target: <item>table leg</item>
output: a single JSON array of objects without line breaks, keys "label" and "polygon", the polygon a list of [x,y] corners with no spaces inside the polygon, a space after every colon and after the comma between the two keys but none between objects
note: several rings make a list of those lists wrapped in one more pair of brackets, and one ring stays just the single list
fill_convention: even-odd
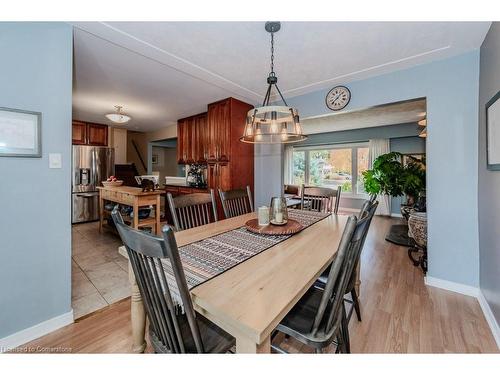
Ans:
[{"label": "table leg", "polygon": [[131,308],[132,340],[132,351],[135,353],[143,353],[146,347],[145,335],[146,321],[146,316],[143,303],[130,261],[129,262],[129,280],[131,287]]},{"label": "table leg", "polygon": [[358,297],[359,299],[360,293],[360,286],[361,282],[360,277],[360,260],[357,264],[355,271],[356,277],[355,286],[354,286]]},{"label": "table leg", "polygon": [[102,196],[102,192],[100,190],[99,195],[99,231],[101,234],[102,230],[104,217],[104,200]]},{"label": "table leg", "polygon": [[264,339],[263,343],[258,344],[252,340],[247,337],[240,336],[236,338],[236,353],[240,354],[245,353],[251,354],[252,353],[271,353],[270,336]]},{"label": "table leg", "polygon": [[133,205],[133,216],[134,214],[133,221],[133,227],[134,229],[138,229],[139,227],[139,212],[138,214],[139,208],[137,200],[138,199],[135,199]]},{"label": "table leg", "polygon": [[161,219],[161,199],[160,195],[157,195],[156,202],[155,213],[155,217],[156,221],[155,224],[155,231],[156,235],[160,235],[161,229],[160,221]]}]

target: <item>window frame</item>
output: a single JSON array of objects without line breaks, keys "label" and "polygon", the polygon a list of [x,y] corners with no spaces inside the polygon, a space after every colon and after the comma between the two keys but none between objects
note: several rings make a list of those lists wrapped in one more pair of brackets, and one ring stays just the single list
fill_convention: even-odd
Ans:
[{"label": "window frame", "polygon": [[365,142],[343,143],[319,145],[301,146],[293,146],[291,155],[292,157],[291,163],[293,163],[293,153],[297,151],[305,151],[304,159],[305,163],[304,178],[308,185],[310,174],[309,168],[310,166],[310,150],[322,150],[345,149],[351,149],[351,176],[352,192],[342,192],[342,196],[354,199],[366,199],[369,195],[365,193],[357,193],[358,172],[358,148],[369,148],[369,142]]}]

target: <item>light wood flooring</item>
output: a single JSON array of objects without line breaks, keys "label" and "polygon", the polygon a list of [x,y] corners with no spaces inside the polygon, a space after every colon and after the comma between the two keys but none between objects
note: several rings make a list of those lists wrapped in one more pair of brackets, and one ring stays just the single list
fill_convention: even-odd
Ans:
[{"label": "light wood flooring", "polygon": [[[399,220],[375,217],[362,254],[361,285],[361,305],[363,321],[359,323],[353,314],[349,327],[351,342],[351,352],[356,353],[460,353],[499,352],[479,305],[476,299],[451,292],[425,286],[421,271],[412,265],[408,258],[405,248],[394,245],[384,240],[385,235],[391,225]],[[78,320],[73,324],[47,335],[28,344],[29,347],[55,347],[70,348],[72,352],[97,353],[124,353],[130,351],[131,343],[130,312],[130,299],[125,299]],[[309,348],[293,340],[279,335],[276,339],[282,348],[292,353],[311,352]]]}]

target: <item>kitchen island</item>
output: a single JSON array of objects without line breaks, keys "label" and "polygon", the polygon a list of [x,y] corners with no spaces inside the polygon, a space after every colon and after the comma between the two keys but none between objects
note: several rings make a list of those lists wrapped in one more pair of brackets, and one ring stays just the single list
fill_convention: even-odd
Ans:
[{"label": "kitchen island", "polygon": [[[151,226],[155,234],[160,234],[161,227],[160,224],[160,195],[165,192],[163,190],[159,190],[143,192],[141,188],[126,186],[109,187],[98,187],[99,191],[99,200],[100,220],[99,231],[102,231],[105,212],[104,205],[104,201],[108,201],[133,207],[133,217],[131,219],[132,228],[138,229],[145,226]],[[144,219],[139,219],[139,208],[144,206],[154,206],[155,216]]]}]

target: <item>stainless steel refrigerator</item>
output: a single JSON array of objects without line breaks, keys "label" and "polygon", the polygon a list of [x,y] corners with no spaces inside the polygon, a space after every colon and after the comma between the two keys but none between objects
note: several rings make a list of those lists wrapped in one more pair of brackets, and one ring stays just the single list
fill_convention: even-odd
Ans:
[{"label": "stainless steel refrigerator", "polygon": [[99,219],[99,193],[96,187],[103,186],[101,182],[106,180],[109,176],[114,175],[114,149],[106,147],[86,146],[73,146],[72,151],[72,223],[77,223],[89,221],[94,221]]}]

